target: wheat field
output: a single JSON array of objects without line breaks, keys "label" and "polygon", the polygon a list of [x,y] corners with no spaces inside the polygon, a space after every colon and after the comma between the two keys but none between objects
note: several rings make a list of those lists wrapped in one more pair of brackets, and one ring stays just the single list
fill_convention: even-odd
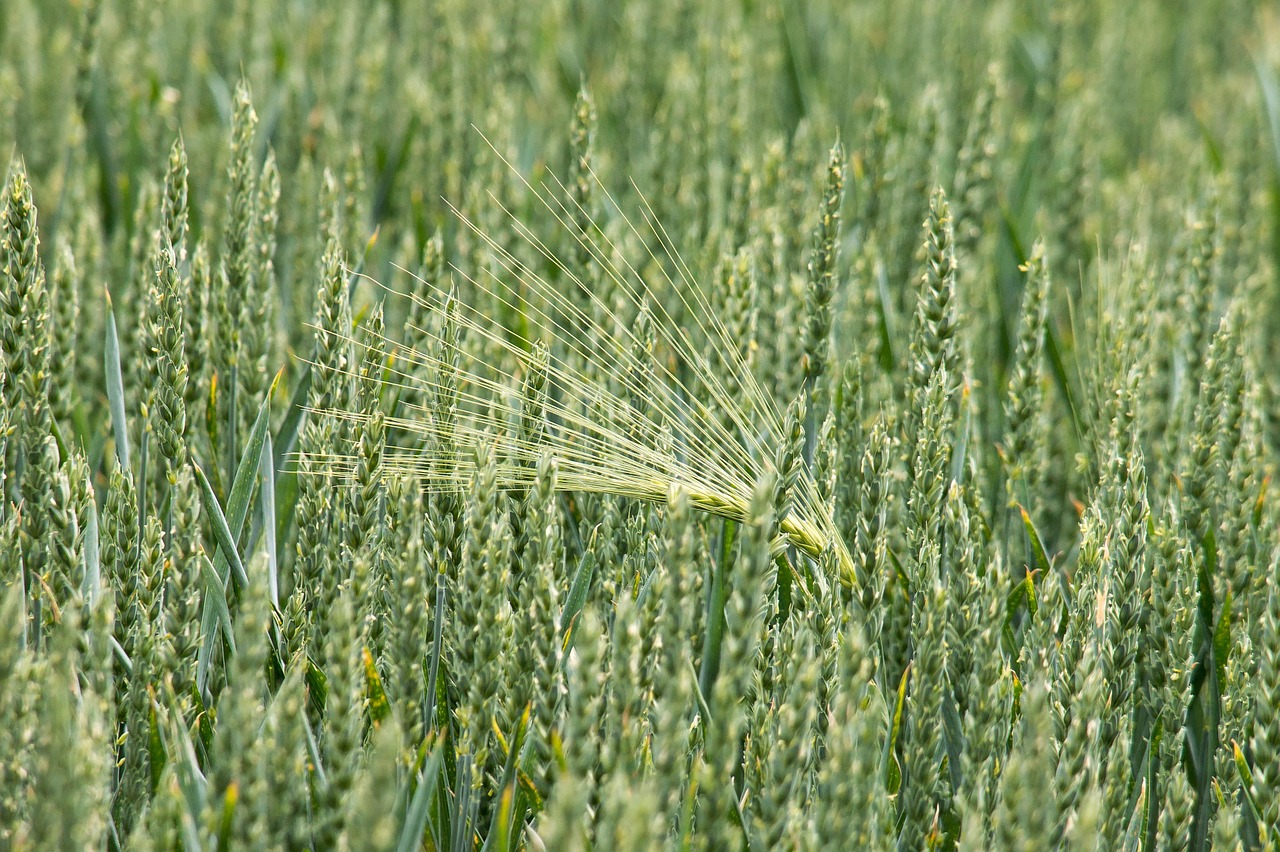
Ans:
[{"label": "wheat field", "polygon": [[1280,450],[1280,11],[1248,0],[1205,0],[1177,10],[1158,0],[520,2],[9,0],[0,7],[0,143],[8,162],[0,205],[0,850],[964,850],[1280,850],[1280,516],[1271,483]]}]

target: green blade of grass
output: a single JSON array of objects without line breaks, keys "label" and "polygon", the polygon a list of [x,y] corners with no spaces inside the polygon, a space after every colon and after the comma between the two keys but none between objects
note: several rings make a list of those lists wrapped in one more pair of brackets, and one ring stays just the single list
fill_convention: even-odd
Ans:
[{"label": "green blade of grass", "polygon": [[1040,536],[1028,512],[1022,505],[1018,504],[1018,508],[1024,524],[1032,551],[1035,567],[1042,577],[1047,579],[1050,573],[1051,565]]},{"label": "green blade of grass", "polygon": [[710,577],[701,668],[698,677],[700,697],[704,700],[708,699],[718,673],[725,622],[726,577],[736,539],[737,523],[725,519],[721,525],[719,556],[709,567]]},{"label": "green blade of grass", "polygon": [[[229,554],[236,554],[236,543],[248,513],[269,423],[270,403],[281,376],[278,372],[266,394],[252,428],[249,439],[239,463],[220,529],[216,517],[220,510],[216,499],[210,500],[211,487],[203,477],[202,488],[210,488],[205,497],[215,509],[215,533],[220,545],[219,561],[230,558]],[[202,618],[202,637],[197,659],[197,684],[201,694],[206,694],[215,648],[220,641],[219,632],[223,626],[214,609],[215,604],[207,593]],[[225,599],[225,583],[232,576],[236,576],[239,583],[247,584],[248,580],[242,565],[239,572],[232,570],[229,561],[227,566],[218,565],[212,570],[223,582],[220,592]]]},{"label": "green blade of grass", "polygon": [[274,466],[276,471],[284,470],[289,455],[294,449],[300,430],[310,392],[312,371],[309,364],[304,364],[289,402],[287,411],[274,440]]},{"label": "green blade of grass", "polygon": [[128,654],[120,644],[115,636],[108,636],[107,640],[113,656],[126,674],[131,674],[133,670],[132,661]]},{"label": "green blade of grass", "polygon": [[1265,835],[1280,830],[1280,827],[1268,827],[1264,825],[1260,809],[1258,805],[1254,777],[1243,752],[1236,740],[1231,740],[1230,745],[1234,764],[1238,772],[1241,783],[1242,800],[1250,817]]},{"label": "green blade of grass", "polygon": [[439,780],[442,761],[443,744],[438,742],[430,751],[430,755],[418,776],[416,789],[407,811],[395,852],[417,852],[422,846],[422,841]]},{"label": "green blade of grass", "polygon": [[1049,360],[1054,381],[1068,409],[1073,432],[1078,441],[1082,439],[1084,432],[1079,411],[1071,385],[1063,356],[1052,323],[1045,323],[1045,353]]},{"label": "green blade of grass", "polygon": [[305,734],[305,741],[307,754],[316,777],[316,781],[322,788],[328,785],[329,781],[324,766],[316,736],[312,726],[306,715],[302,714],[301,719]]},{"label": "green blade of grass", "polygon": [[373,657],[368,648],[363,648],[361,657],[365,676],[365,705],[367,713],[371,722],[376,725],[380,723],[390,715],[391,709],[387,694]]},{"label": "green blade of grass", "polygon": [[100,552],[100,536],[96,504],[91,499],[87,508],[87,517],[83,549],[83,567],[84,571],[82,591],[91,606],[97,603],[102,590]]},{"label": "green blade of grass", "polygon": [[211,611],[216,627],[220,628],[225,634],[233,652],[235,650],[229,606],[224,591],[222,578],[218,576],[211,562],[206,558],[201,561],[201,578],[205,593],[206,611]]},{"label": "green blade of grass", "polygon": [[885,740],[882,758],[882,780],[886,791],[891,797],[897,794],[902,782],[902,769],[897,756],[897,746],[902,730],[907,692],[911,669],[909,663],[902,675],[896,691],[896,697],[888,736]]},{"label": "green blade of grass", "polygon": [[433,639],[430,654],[426,696],[427,700],[427,717],[433,726],[436,720],[437,701],[441,661],[443,650],[443,624],[446,607],[446,597],[445,576],[442,572],[437,575],[436,592],[433,613]]},{"label": "green blade of grass", "polygon": [[279,591],[276,535],[277,531],[275,495],[275,470],[271,436],[267,434],[264,438],[263,450],[260,455],[261,499],[261,512],[263,533],[265,538],[264,545],[267,561],[267,578],[270,600],[274,608],[279,609]]},{"label": "green blade of grass", "polygon": [[242,586],[248,586],[249,579],[237,550],[234,538],[222,509],[219,504],[207,477],[199,464],[193,460],[192,465],[195,472],[210,514],[214,534],[220,549],[217,553],[223,558],[216,561],[214,568],[221,581],[220,585],[225,589],[227,577],[219,568],[224,561],[229,564],[230,570]]},{"label": "green blade of grass", "polygon": [[172,764],[185,807],[182,817],[182,830],[183,848],[189,852],[197,852],[202,848],[196,821],[202,817],[206,802],[207,782],[200,768],[193,744],[183,723],[181,713],[176,710],[177,700],[170,684],[164,683],[165,705],[163,709],[153,695],[152,702],[153,712],[157,719],[163,718],[166,723],[157,727],[164,750]]},{"label": "green blade of grass", "polygon": [[283,371],[277,373],[265,396],[251,429],[249,437],[239,461],[227,503],[227,515],[232,535],[238,539],[249,511],[270,421],[270,406]]},{"label": "green blade of grass", "polygon": [[974,406],[968,404],[971,390],[967,382],[961,390],[962,396],[961,409],[963,413],[963,420],[958,431],[958,442],[953,450],[953,455],[950,473],[951,481],[958,484],[963,484],[968,450],[969,438],[973,428],[972,422]]},{"label": "green blade of grass", "polygon": [[[310,365],[304,363],[291,397],[284,417],[272,440],[270,454],[273,460],[273,492],[271,496],[271,508],[276,521],[274,535],[275,542],[286,541],[292,527],[297,496],[297,473],[289,463],[289,456],[294,450],[305,414],[310,391],[311,379]],[[256,541],[260,519],[256,519],[250,541]]]},{"label": "green blade of grass", "polygon": [[[206,432],[211,450],[216,455],[220,437],[217,414],[219,390],[218,374],[214,373],[210,378],[209,393],[205,401],[204,419]],[[220,493],[224,492],[225,487],[222,478],[221,467],[216,463],[211,465],[211,472],[215,489]]]},{"label": "green blade of grass", "polygon": [[584,553],[571,585],[561,616],[564,634],[562,640],[563,648],[566,652],[571,646],[578,618],[586,602],[594,574],[595,562],[594,552],[590,546]]},{"label": "green blade of grass", "polygon": [[106,377],[106,390],[116,447],[117,456],[122,469],[129,471],[130,458],[127,425],[125,414],[125,403],[118,333],[110,294],[106,291],[106,335],[104,357],[104,366]]},{"label": "green blade of grass", "polygon": [[[483,849],[495,852],[514,852],[519,835],[514,833],[514,824],[519,812],[516,806],[518,788],[518,761],[528,733],[531,710],[531,705],[526,705],[516,724],[516,728],[505,749],[506,753],[501,792],[499,798],[499,806],[494,810]],[[501,740],[503,734],[495,728],[495,732]]]}]

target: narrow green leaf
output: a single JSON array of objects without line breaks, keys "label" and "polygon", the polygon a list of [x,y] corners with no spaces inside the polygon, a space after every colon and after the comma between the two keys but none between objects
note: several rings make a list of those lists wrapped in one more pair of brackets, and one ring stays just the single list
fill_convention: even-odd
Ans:
[{"label": "narrow green leaf", "polygon": [[69,455],[68,447],[62,435],[62,431],[56,419],[52,419],[49,424],[52,437],[54,438],[58,453],[58,458],[60,464],[66,461]]},{"label": "narrow green leaf", "polygon": [[277,522],[275,535],[278,548],[280,542],[288,542],[295,523],[298,492],[298,475],[291,471],[277,468],[276,473],[274,503]]},{"label": "narrow green leaf", "polygon": [[373,657],[368,648],[362,648],[362,660],[366,683],[366,699],[370,721],[376,725],[385,719],[391,712],[390,705]]},{"label": "narrow green leaf", "polygon": [[[210,447],[214,448],[214,453],[216,458],[216,449],[219,445],[220,430],[218,424],[217,414],[219,390],[218,374],[215,372],[210,378],[209,394],[206,400],[205,415],[205,425]],[[220,466],[215,463],[211,468],[215,488],[220,493],[224,492],[224,485]]]},{"label": "narrow green leaf", "polygon": [[[240,460],[224,514],[216,499],[211,498],[211,487],[197,464],[197,469],[206,500],[213,509],[214,531],[220,545],[217,559],[220,564],[225,559],[231,570],[224,570],[224,565],[218,564],[213,573],[225,582],[231,576],[235,576],[238,582],[247,585],[248,579],[242,564],[236,571],[233,560],[239,561],[236,544],[248,513],[262,452],[265,445],[271,399],[282,375],[278,372],[265,397],[252,427],[248,443]],[[202,619],[202,637],[197,656],[197,685],[202,695],[206,693],[213,659],[213,652],[218,643],[221,621],[211,609],[214,605],[207,594]],[[225,585],[221,592],[225,604]]]},{"label": "narrow green leaf", "polygon": [[269,596],[273,607],[279,610],[279,592],[276,533],[277,535],[275,470],[271,436],[267,434],[264,439],[264,446],[260,457],[261,497],[261,507],[262,527],[265,538],[264,548],[267,561],[267,576]]},{"label": "narrow green leaf", "polygon": [[143,430],[140,441],[139,457],[140,461],[137,476],[135,480],[137,487],[138,511],[137,547],[133,557],[136,561],[140,556],[141,543],[145,538],[149,507],[147,497],[150,489],[143,486],[149,481],[150,470],[149,465],[149,446],[150,428]]},{"label": "narrow green leaf", "polygon": [[482,848],[483,852],[505,852],[513,848],[511,844],[511,826],[514,820],[513,816],[515,792],[514,786],[504,786],[501,790],[498,801],[498,807],[494,811],[489,832],[487,832],[485,842]]},{"label": "narrow green leaf", "polygon": [[[594,574],[595,562],[593,547],[589,546],[580,561],[578,569],[571,584],[569,593],[561,614],[561,621],[564,631],[563,648],[566,652],[571,646],[577,620],[585,604]],[[593,533],[593,546],[596,533]]]},{"label": "narrow green leaf", "polygon": [[260,460],[265,444],[270,418],[270,405],[283,371],[277,374],[268,390],[251,429],[249,439],[240,458],[226,507],[227,517],[232,534],[238,539],[249,510]]},{"label": "narrow green leaf", "polygon": [[91,499],[89,503],[83,549],[83,561],[84,575],[82,591],[91,606],[96,604],[101,593],[100,537],[97,508]]},{"label": "narrow green leaf", "polygon": [[1038,611],[1038,603],[1035,593],[1035,588],[1032,574],[1028,573],[1014,587],[1007,596],[1007,614],[1010,619],[1024,607],[1030,615],[1035,615]]},{"label": "narrow green leaf", "polygon": [[529,726],[532,705],[526,705],[508,742],[495,723],[494,731],[505,752],[505,761],[502,791],[500,795],[498,808],[494,810],[491,823],[487,833],[484,849],[496,852],[514,852],[515,844],[514,826],[516,817],[515,802],[518,789],[518,759],[523,749]]},{"label": "narrow green leaf", "polygon": [[[1197,578],[1199,595],[1198,620],[1197,625],[1203,632],[1198,634],[1198,639],[1204,641],[1211,646],[1214,623],[1215,598],[1213,578],[1216,572],[1217,562],[1216,544],[1212,529],[1209,529],[1201,541],[1201,559],[1197,560]],[[1200,669],[1201,677],[1206,674]],[[1197,642],[1197,648],[1201,642]]]},{"label": "narrow green leaf", "polygon": [[[477,792],[473,784],[463,780],[455,784],[450,818],[451,832],[449,847],[452,852],[475,852],[476,829],[473,820],[473,815],[478,808],[472,808],[473,794]],[[471,754],[463,754],[458,759],[458,770],[454,774],[455,778],[468,779],[473,769],[474,761]]]},{"label": "narrow green leaf", "polygon": [[248,577],[239,555],[225,516],[219,504],[211,486],[201,466],[193,460],[192,466],[196,473],[197,481],[201,488],[205,502],[210,514],[214,534],[219,546],[219,555],[226,558],[217,560],[214,569],[225,588],[227,576],[219,569],[224,562],[228,563],[241,587],[248,586]]},{"label": "narrow green leaf", "polygon": [[304,363],[285,415],[274,441],[274,468],[278,471],[284,470],[289,455],[295,447],[305,413],[311,385],[311,372],[310,365]]},{"label": "narrow green leaf", "polygon": [[887,556],[898,580],[902,585],[904,589],[910,589],[911,583],[905,568],[895,551],[891,550],[887,550]]},{"label": "narrow green leaf", "polygon": [[[694,695],[698,712],[702,719],[709,720],[712,724],[716,721],[713,717],[706,698],[700,691]],[[697,678],[697,673],[693,668],[692,660],[686,660],[687,671],[686,674],[691,678]]]},{"label": "narrow green leaf", "polygon": [[[218,607],[211,599],[211,593],[207,592],[202,608],[200,636],[201,644],[197,652],[197,670],[196,687],[205,705],[210,707],[213,697],[208,689],[209,677],[212,670],[215,651],[221,644],[221,631]],[[216,576],[216,572],[207,559],[201,560],[208,565],[208,570]],[[225,605],[225,591],[220,580],[219,589]]]},{"label": "narrow green leaf", "polygon": [[1067,370],[1052,323],[1046,323],[1044,345],[1054,381],[1068,409],[1074,433],[1078,441],[1082,436],[1084,431]]},{"label": "narrow green leaf", "polygon": [[1226,665],[1230,657],[1233,645],[1232,636],[1233,613],[1232,612],[1233,598],[1231,590],[1227,587],[1221,606],[1221,613],[1215,626],[1213,637],[1213,655],[1219,685],[1225,683]]},{"label": "narrow green leaf", "polygon": [[1213,132],[1214,128],[1200,116],[1196,116],[1195,124],[1201,138],[1209,165],[1215,175],[1222,173],[1224,163],[1221,145],[1214,137]]},{"label": "narrow green leaf", "polygon": [[637,587],[634,596],[634,604],[638,607],[643,607],[647,600],[652,587],[653,581],[657,573],[656,570],[652,570],[642,576],[638,575],[636,579]]},{"label": "narrow green leaf", "polygon": [[206,610],[211,610],[215,619],[215,625],[223,630],[234,652],[234,640],[229,609],[223,586],[223,579],[218,576],[210,561],[205,557],[201,562],[201,574],[205,595]]},{"label": "narrow green leaf", "polygon": [[304,729],[306,746],[309,759],[316,775],[316,782],[323,788],[329,784],[315,733],[307,716],[304,712],[300,717]]},{"label": "narrow green leaf", "polygon": [[876,300],[879,321],[878,325],[881,339],[880,356],[880,364],[887,373],[891,373],[897,362],[895,349],[898,338],[898,324],[894,309],[894,300],[889,284],[887,270],[883,263],[876,263],[874,273],[878,298]]},{"label": "narrow green leaf", "polygon": [[1007,593],[1005,617],[1001,630],[1002,644],[1006,652],[1016,657],[1019,651],[1018,636],[1019,614],[1024,611],[1032,618],[1038,613],[1038,603],[1035,592],[1033,573],[1029,572]]},{"label": "narrow green leaf", "polygon": [[437,743],[430,751],[430,756],[422,770],[418,775],[417,785],[407,811],[395,852],[417,852],[422,846],[422,839],[426,829],[431,805],[434,799],[440,775],[443,749],[441,743]]},{"label": "narrow green leaf", "polygon": [[128,654],[119,643],[114,635],[106,637],[113,656],[114,656],[126,674],[132,674],[132,662]]},{"label": "narrow green leaf", "polygon": [[178,700],[167,680],[163,685],[166,707],[163,711],[152,697],[153,713],[164,718],[165,723],[158,728],[164,751],[172,762],[174,774],[185,805],[183,824],[183,847],[190,852],[198,852],[202,849],[196,824],[197,820],[202,819],[206,803],[207,782],[200,768],[194,747],[181,715],[176,709]]},{"label": "narrow green leaf", "polygon": [[1018,503],[1017,507],[1021,515],[1030,543],[1036,571],[1045,579],[1049,576],[1051,569],[1051,564],[1044,547],[1040,536],[1028,512],[1022,505]]},{"label": "narrow green leaf", "polygon": [[[449,668],[447,659],[439,659],[439,674],[435,686],[436,691],[433,704],[436,730],[448,737],[451,718],[451,709],[448,696]],[[458,778],[457,764],[458,760],[456,748],[446,748],[444,757],[446,776],[450,778]]]},{"label": "narrow green leaf", "polygon": [[128,471],[130,467],[130,457],[124,392],[119,341],[110,292],[105,292],[107,305],[104,363],[106,379],[106,388],[118,460],[123,470]]},{"label": "narrow green leaf", "polygon": [[954,696],[949,689],[943,692],[941,711],[941,719],[944,745],[947,757],[946,761],[951,778],[953,789],[962,789],[964,784],[962,759],[966,742],[964,734],[964,728]]},{"label": "narrow green leaf", "polygon": [[323,671],[306,657],[304,667],[304,680],[309,698],[309,702],[318,715],[322,713],[326,705],[328,689],[327,677]]},{"label": "narrow green leaf", "polygon": [[167,761],[169,757],[164,744],[161,728],[163,721],[163,717],[152,695],[148,716],[148,729],[149,733],[148,752],[150,760],[150,778],[149,793],[154,796]]},{"label": "narrow green leaf", "polygon": [[1259,493],[1252,512],[1252,522],[1255,527],[1261,526],[1268,488],[1270,481],[1270,475],[1264,475],[1259,489]]},{"label": "narrow green leaf", "polygon": [[709,567],[711,573],[705,620],[705,628],[701,667],[698,677],[700,695],[705,699],[709,696],[718,674],[725,622],[726,580],[736,538],[738,523],[725,519],[721,524],[719,558],[712,561]]},{"label": "narrow green leaf", "polygon": [[971,389],[969,383],[965,382],[962,391],[961,409],[963,413],[963,420],[958,433],[956,445],[953,452],[950,476],[952,481],[963,485],[969,439],[972,431],[973,406],[969,404]]},{"label": "narrow green leaf", "polygon": [[232,364],[228,372],[228,380],[225,392],[226,397],[225,440],[226,468],[228,476],[234,477],[233,471],[237,470],[237,458],[241,457],[237,442],[237,425],[240,417],[237,407],[239,394],[238,365]]},{"label": "narrow green leaf", "polygon": [[227,786],[221,811],[221,816],[217,830],[216,847],[220,852],[225,852],[230,849],[230,840],[235,818],[235,813],[239,798],[239,783],[234,781]]},{"label": "narrow green leaf", "polygon": [[[1143,778],[1142,784],[1135,784],[1130,796],[1135,797],[1147,790],[1157,790],[1162,770],[1159,760],[1155,759],[1165,735],[1161,721],[1157,719],[1152,725],[1150,734],[1141,746],[1141,759],[1136,762],[1134,778]],[[1155,835],[1162,804],[1159,796],[1145,797],[1143,819],[1147,827],[1144,832],[1143,849],[1155,849]],[[1145,720],[1146,714],[1144,710],[1142,715]]]},{"label": "narrow green leaf", "polygon": [[[297,474],[290,464],[288,457],[295,444],[308,393],[310,375],[309,370],[302,375],[301,387],[295,388],[285,419],[274,437],[268,432],[264,440],[264,448],[260,466],[262,482],[261,499],[261,512],[255,515],[248,542],[255,546],[259,535],[266,534],[266,546],[270,561],[268,566],[273,602],[278,606],[278,542],[287,540],[297,496]],[[274,519],[270,530],[265,529],[268,515]],[[267,484],[268,460],[270,460],[270,485]]]},{"label": "narrow green leaf", "polygon": [[1260,809],[1257,802],[1253,774],[1243,753],[1238,743],[1233,739],[1230,744],[1232,750],[1234,762],[1240,777],[1244,802],[1248,808],[1255,824],[1264,832],[1267,830],[1263,822]]},{"label": "narrow green leaf", "polygon": [[904,717],[906,696],[911,670],[909,663],[902,675],[898,686],[889,735],[885,742],[883,760],[885,790],[891,796],[896,795],[901,785],[902,779],[901,769],[896,754],[896,745],[901,733]]},{"label": "narrow green leaf", "polygon": [[1216,576],[1218,569],[1218,552],[1216,544],[1216,535],[1211,525],[1206,531],[1201,541],[1202,552],[1204,557],[1204,564],[1207,574],[1211,577]]},{"label": "narrow green leaf", "polygon": [[[427,719],[433,722],[437,719],[437,701],[443,705],[443,699],[437,699],[442,693],[440,680],[443,646],[443,626],[446,603],[445,576],[442,571],[437,577],[435,600],[433,610],[433,639],[428,666],[427,693]],[[438,729],[447,731],[447,718]]]},{"label": "narrow green leaf", "polygon": [[[1026,241],[1023,236],[1023,230],[1016,217],[1018,212],[1007,205],[1000,205],[999,209],[1003,234],[1014,257],[1015,265],[1020,266],[1025,264],[1028,254],[1026,250]],[[1028,166],[1024,158],[1020,170],[1023,174],[1027,174]]]}]

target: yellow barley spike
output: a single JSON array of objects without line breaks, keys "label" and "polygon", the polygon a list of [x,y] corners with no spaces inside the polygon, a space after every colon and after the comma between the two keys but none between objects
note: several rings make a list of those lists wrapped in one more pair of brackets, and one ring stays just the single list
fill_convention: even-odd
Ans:
[{"label": "yellow barley spike", "polygon": [[[591,176],[618,218],[621,234],[611,237],[598,222],[584,216],[562,184],[531,183],[502,160],[591,260],[614,296],[608,304],[523,223],[501,208],[528,247],[558,273],[554,284],[523,262],[456,208],[452,211],[489,252],[492,261],[480,278],[451,267],[488,306],[522,313],[528,329],[517,341],[486,312],[486,307],[453,299],[450,284],[413,277],[415,290],[401,295],[434,310],[450,302],[450,317],[481,354],[457,360],[439,329],[415,329],[428,343],[423,352],[386,340],[393,357],[382,382],[432,398],[443,376],[456,385],[457,413],[452,423],[440,423],[428,403],[408,403],[399,415],[386,418],[387,428],[419,436],[424,450],[388,446],[383,461],[385,475],[413,475],[429,491],[460,491],[474,475],[474,447],[482,441],[493,447],[499,487],[522,490],[533,485],[537,461],[546,452],[556,457],[559,490],[614,495],[664,504],[680,488],[701,512],[745,522],[756,481],[770,470],[785,426],[778,404],[761,386],[650,207],[637,190],[642,226],[627,216],[592,171]],[[779,537],[811,558],[834,547],[841,583],[854,583],[854,564],[807,469],[795,483],[790,514],[780,523]],[[532,441],[525,440],[510,427],[521,419],[517,375],[529,358],[528,347],[540,341],[547,345],[546,428]],[[341,477],[354,471],[355,456],[334,452],[309,460],[320,473]],[[660,246],[641,270],[625,258],[620,240]],[[639,340],[629,314],[648,311],[654,351]],[[315,414],[354,421],[364,418],[360,412],[327,410]],[[694,375],[683,379],[676,365],[682,365]],[[572,224],[584,219],[592,224],[585,231]],[[636,352],[646,352],[647,364],[638,362]],[[644,400],[643,411],[629,400]]]}]

